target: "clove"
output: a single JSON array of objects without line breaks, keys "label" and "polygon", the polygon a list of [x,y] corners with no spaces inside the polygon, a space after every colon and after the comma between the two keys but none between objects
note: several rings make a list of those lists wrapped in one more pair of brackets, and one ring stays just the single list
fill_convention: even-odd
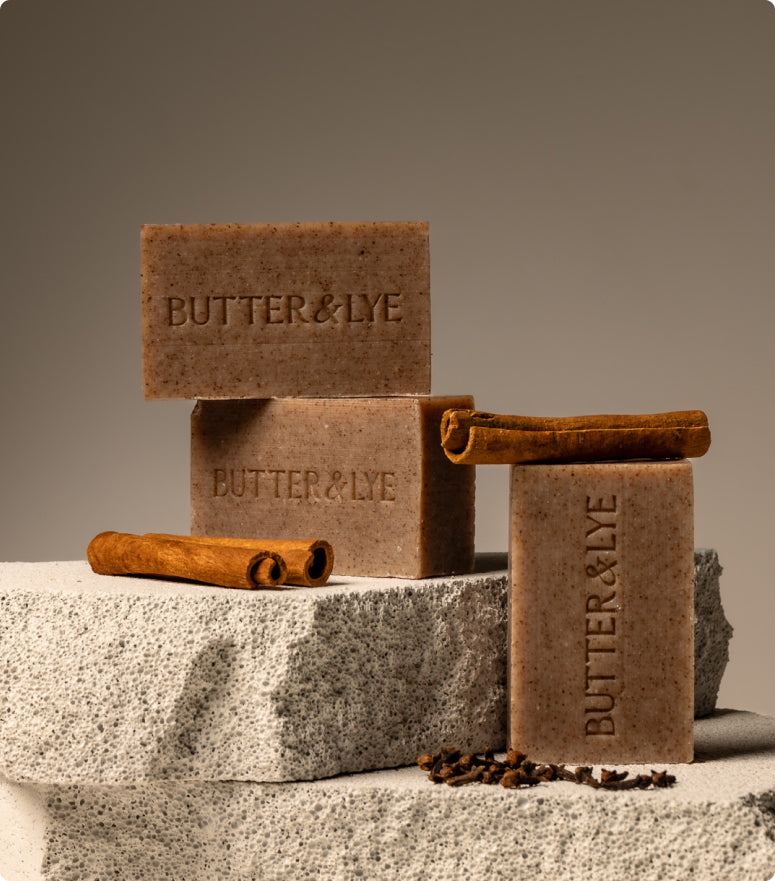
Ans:
[{"label": "clove", "polygon": [[630,778],[628,772],[602,768],[599,779],[595,777],[590,766],[580,766],[571,771],[563,765],[549,764],[537,764],[529,760],[526,755],[514,749],[508,750],[504,761],[497,760],[493,749],[488,746],[482,757],[450,747],[443,747],[438,753],[421,755],[417,761],[419,767],[428,773],[430,780],[435,783],[445,783],[451,786],[460,786],[476,782],[487,784],[499,784],[506,788],[520,788],[524,786],[534,786],[557,780],[586,785],[593,788],[624,791],[637,789],[666,788],[675,785],[676,778],[665,771],[652,770],[649,775],[643,774]]}]

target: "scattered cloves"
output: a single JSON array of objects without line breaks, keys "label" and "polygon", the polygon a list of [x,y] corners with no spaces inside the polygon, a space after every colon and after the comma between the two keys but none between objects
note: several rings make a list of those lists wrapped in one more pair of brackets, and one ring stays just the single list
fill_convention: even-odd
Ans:
[{"label": "scattered cloves", "polygon": [[558,766],[553,766],[555,773],[557,779],[564,780],[570,782],[578,782],[574,773],[566,769],[564,765],[556,765]]},{"label": "scattered cloves", "polygon": [[519,788],[523,786],[533,786],[556,780],[561,780],[587,785],[594,788],[614,790],[626,790],[670,787],[675,784],[676,778],[665,771],[651,771],[650,775],[643,774],[631,777],[625,772],[602,768],[599,779],[594,776],[591,767],[581,766],[570,772],[564,765],[546,764],[538,765],[528,759],[526,755],[514,749],[508,751],[504,761],[496,761],[494,749],[487,747],[482,757],[467,753],[451,747],[443,747],[438,753],[421,755],[416,762],[422,770],[429,772],[429,779],[435,783],[443,782],[451,786],[460,786],[476,782],[487,784],[499,783],[506,788]]}]

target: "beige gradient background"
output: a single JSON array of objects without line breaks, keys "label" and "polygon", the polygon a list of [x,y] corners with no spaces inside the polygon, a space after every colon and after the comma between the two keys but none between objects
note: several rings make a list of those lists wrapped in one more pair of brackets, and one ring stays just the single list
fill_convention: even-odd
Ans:
[{"label": "beige gradient background", "polygon": [[[712,450],[696,464],[696,545],[717,547],[723,564],[722,596],[736,635],[720,704],[775,713],[772,570],[775,418],[773,414],[775,250],[775,9],[768,0],[375,0],[217,0],[7,0],[0,9],[1,294],[2,298],[0,560],[82,559],[91,536],[104,529],[176,532],[188,529],[188,402],[145,402],[142,397],[139,316],[139,227],[144,222],[429,219],[431,226],[434,393],[473,393],[480,409],[539,415],[705,408],[713,431]],[[479,550],[506,549],[506,468],[479,468],[477,528]]]}]

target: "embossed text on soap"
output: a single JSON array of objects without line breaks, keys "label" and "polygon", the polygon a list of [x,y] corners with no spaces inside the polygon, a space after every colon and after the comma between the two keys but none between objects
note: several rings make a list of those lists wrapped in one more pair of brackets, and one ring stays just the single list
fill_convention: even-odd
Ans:
[{"label": "embossed text on soap", "polygon": [[218,326],[263,327],[270,325],[345,325],[378,324],[402,321],[402,293],[348,293],[338,297],[330,294],[315,295],[287,294],[245,295],[217,295],[169,296],[165,298],[165,319],[168,326],[173,327],[214,325]]},{"label": "embossed text on soap", "polygon": [[141,236],[142,276],[143,379],[146,398],[225,398],[377,396],[430,393],[430,273],[428,224],[423,222],[367,222],[359,223],[213,224],[144,225]]},{"label": "embossed text on soap", "polygon": [[305,468],[290,469],[247,467],[213,468],[212,496],[216,498],[237,497],[272,499],[285,501],[298,500],[313,502],[394,502],[396,498],[396,472],[381,470],[368,470]]},{"label": "embossed text on soap", "polygon": [[586,497],[585,516],[585,576],[587,585],[585,615],[585,660],[584,729],[585,737],[615,736],[618,716],[616,697],[621,686],[618,675],[619,655],[617,640],[617,620],[621,611],[621,597],[622,587],[617,556],[617,516],[619,512],[616,494],[606,498]]}]

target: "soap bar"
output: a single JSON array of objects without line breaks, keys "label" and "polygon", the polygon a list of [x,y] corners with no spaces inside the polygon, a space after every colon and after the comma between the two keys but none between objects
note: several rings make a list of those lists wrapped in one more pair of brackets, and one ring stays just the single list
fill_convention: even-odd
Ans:
[{"label": "soap bar", "polygon": [[691,463],[686,460],[603,463],[514,465],[511,469],[511,515],[508,692],[508,744],[537,761],[578,764],[691,762],[693,755],[693,495]]},{"label": "soap bar", "polygon": [[145,397],[149,399],[174,398],[230,399],[281,396],[324,396],[422,394],[430,393],[430,300],[428,223],[421,222],[398,223],[332,223],[145,225],[142,229],[142,317]]},{"label": "soap bar", "polygon": [[470,572],[473,564],[474,502],[474,466],[455,465],[447,460],[439,442],[439,425],[444,410],[471,397],[410,396],[377,398],[283,399],[197,402],[192,418],[192,534],[278,539],[320,536],[333,546],[335,575],[420,577]]}]

